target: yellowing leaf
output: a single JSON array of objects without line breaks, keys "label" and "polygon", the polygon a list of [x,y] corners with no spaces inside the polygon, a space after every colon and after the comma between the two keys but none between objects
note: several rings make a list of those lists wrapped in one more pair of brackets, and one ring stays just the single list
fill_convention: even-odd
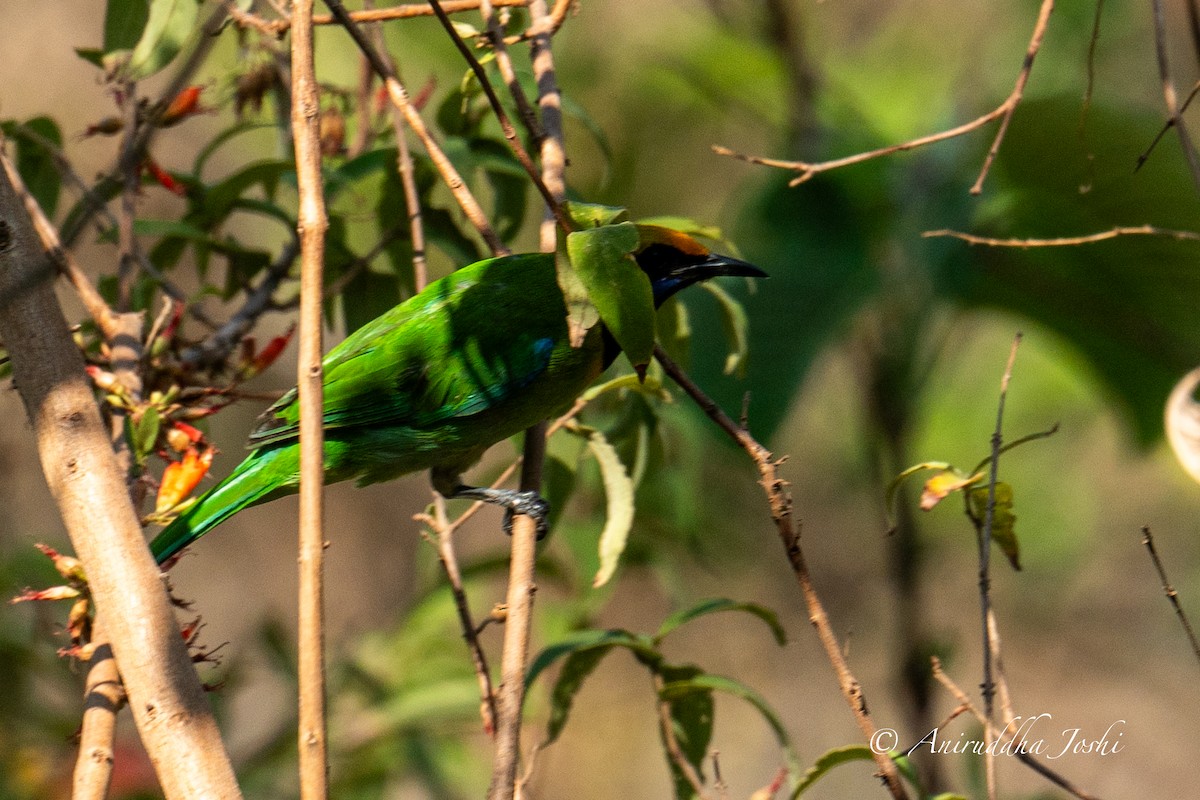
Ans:
[{"label": "yellowing leaf", "polygon": [[927,511],[931,509],[952,493],[979,482],[984,477],[980,472],[967,478],[951,468],[936,474],[925,482],[923,491],[920,500],[920,509]]},{"label": "yellowing leaf", "polygon": [[600,566],[593,580],[593,587],[597,588],[604,585],[614,574],[626,544],[634,517],[634,485],[615,450],[602,433],[591,429],[588,433],[588,445],[600,468],[606,495],[606,522],[599,541]]},{"label": "yellowing leaf", "polygon": [[[1013,511],[1013,491],[1011,485],[1003,482],[997,482],[995,489],[995,504],[991,537],[1007,558],[1015,570],[1021,570],[1019,558],[1019,545],[1015,532],[1015,515]],[[988,501],[988,487],[983,486],[971,489],[969,495],[973,515],[981,521],[985,519]]]}]

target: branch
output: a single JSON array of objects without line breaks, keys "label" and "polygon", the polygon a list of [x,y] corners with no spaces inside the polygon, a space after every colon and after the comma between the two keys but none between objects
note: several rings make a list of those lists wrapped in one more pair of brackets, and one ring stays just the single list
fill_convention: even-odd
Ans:
[{"label": "branch", "polygon": [[1165,595],[1171,604],[1189,641],[1195,656],[1200,662],[1200,642],[1186,614],[1179,601],[1177,592],[1169,582],[1164,566],[1157,552],[1149,526],[1142,526],[1142,542],[1149,554],[1159,577]]},{"label": "branch", "polygon": [[[866,741],[876,741],[876,729],[870,717],[863,688],[851,671],[823,604],[816,590],[800,544],[800,536],[793,524],[792,503],[786,482],[777,475],[778,461],[774,460],[773,455],[754,439],[746,428],[737,424],[681,370],[659,345],[655,346],[655,356],[665,371],[696,403],[702,411],[742,448],[757,466],[776,529],[802,593],[811,623],[816,630],[820,642],[836,674],[842,693]],[[885,754],[873,750],[873,755],[881,776],[891,795],[898,800],[908,797],[894,762]]]},{"label": "branch", "polygon": [[483,90],[501,127],[502,132],[512,151],[543,198],[548,208],[564,232],[570,233],[573,227],[558,199],[552,195],[520,140],[515,129],[480,62],[458,33],[450,19],[437,0],[430,0],[435,12],[460,53],[464,57]]},{"label": "branch", "polygon": [[1177,99],[1175,87],[1171,74],[1166,38],[1166,23],[1162,0],[1152,0],[1153,16],[1154,20],[1156,53],[1165,105],[1168,113],[1168,125],[1173,125],[1179,137],[1181,146],[1195,185],[1200,191],[1200,158],[1184,125]]},{"label": "branch", "polygon": [[233,771],[148,548],[86,375],[52,288],[53,270],[49,269],[18,195],[5,175],[0,183],[0,335],[9,350],[14,375],[36,437],[43,470],[75,550],[83,564],[98,611],[103,617],[129,696],[133,716],[168,800],[198,797],[241,798]]},{"label": "branch", "polygon": [[113,742],[117,714],[126,701],[125,691],[102,621],[98,616],[93,625],[91,643],[96,646],[90,659],[84,694],[84,711],[81,726],[79,749],[72,784],[71,800],[103,800],[107,799],[113,766]]},{"label": "branch", "polygon": [[301,270],[299,356],[297,371],[300,417],[299,640],[298,644],[300,797],[304,800],[325,800],[328,796],[328,772],[324,643],[324,570],[323,499],[324,471],[322,305],[324,240],[328,223],[322,194],[321,157],[319,138],[319,90],[314,69],[312,0],[296,0],[292,6],[292,124],[299,196],[298,230],[301,244]]},{"label": "branch", "polygon": [[396,71],[390,67],[367,39],[339,0],[326,0],[326,4],[336,18],[345,28],[377,74],[383,79],[391,102],[403,115],[410,128],[422,143],[439,173],[466,216],[495,255],[508,254],[509,250],[495,232],[481,207],[449,159],[429,131],[419,113],[411,104],[407,91],[399,80]]},{"label": "branch", "polygon": [[793,187],[811,179],[820,173],[957,137],[978,129],[998,119],[1002,120],[979,175],[970,190],[971,195],[981,193],[983,183],[1003,140],[1012,116],[1023,97],[1024,90],[1036,56],[1040,48],[1055,0],[1043,0],[1024,60],[1013,89],[1001,105],[976,119],[951,129],[911,140],[906,142],[824,162],[789,161],[742,154],[724,146],[714,145],[712,149],[716,154],[735,158],[751,163],[794,171],[799,174],[788,183]]},{"label": "branch", "polygon": [[921,234],[923,238],[935,238],[942,237],[955,238],[973,245],[982,245],[998,247],[1026,248],[1072,246],[1102,242],[1123,236],[1144,235],[1166,237],[1181,241],[1200,241],[1200,233],[1183,230],[1164,229],[1149,225],[1140,226],[1118,226],[1109,230],[1087,235],[1073,237],[1037,238],[1000,238],[984,237],[948,229],[926,231]]}]

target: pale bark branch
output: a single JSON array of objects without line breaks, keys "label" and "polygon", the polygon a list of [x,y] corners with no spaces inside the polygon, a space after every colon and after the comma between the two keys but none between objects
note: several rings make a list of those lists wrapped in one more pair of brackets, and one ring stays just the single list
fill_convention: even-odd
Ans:
[{"label": "pale bark branch", "polygon": [[324,475],[322,298],[324,241],[328,224],[323,195],[319,133],[319,89],[314,70],[312,0],[296,0],[292,6],[292,121],[299,196],[298,230],[301,244],[301,288],[298,375],[300,421],[299,633],[298,652],[299,708],[298,743],[299,748],[300,796],[304,800],[325,800],[328,796],[328,771],[324,637],[324,575],[323,493]]},{"label": "pale bark branch", "polygon": [[134,718],[168,800],[199,797],[241,798],[233,772],[143,534],[82,364],[53,290],[54,271],[39,245],[18,194],[5,174],[0,181],[0,333],[10,354],[13,372],[33,429],[47,482],[58,506],[74,548],[88,576],[90,592],[105,625],[128,692]]}]

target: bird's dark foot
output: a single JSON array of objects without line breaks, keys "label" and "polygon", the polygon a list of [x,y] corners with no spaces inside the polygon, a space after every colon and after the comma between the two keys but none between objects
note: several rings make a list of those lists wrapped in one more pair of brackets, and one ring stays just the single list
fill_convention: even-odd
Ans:
[{"label": "bird's dark foot", "polygon": [[537,526],[537,537],[540,541],[548,532],[548,521],[549,504],[537,491],[522,491],[507,489],[497,489],[459,485],[446,497],[453,498],[478,500],[505,508],[503,527],[506,533],[512,535],[512,519],[516,514],[534,518]]},{"label": "bird's dark foot", "polygon": [[512,522],[515,515],[529,516],[535,520],[537,528],[537,540],[543,539],[548,534],[548,523],[549,503],[535,491],[513,491],[508,503],[503,503],[506,508],[503,524],[504,532],[511,536],[512,532]]}]

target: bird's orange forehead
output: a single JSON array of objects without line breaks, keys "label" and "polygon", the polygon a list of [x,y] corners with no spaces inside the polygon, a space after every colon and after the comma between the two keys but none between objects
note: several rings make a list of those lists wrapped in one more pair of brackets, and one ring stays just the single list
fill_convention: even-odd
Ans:
[{"label": "bird's orange forehead", "polygon": [[640,241],[639,251],[652,244],[663,244],[674,248],[686,254],[698,256],[707,256],[710,251],[698,241],[692,237],[677,230],[656,225],[639,224],[637,227],[639,232]]}]

